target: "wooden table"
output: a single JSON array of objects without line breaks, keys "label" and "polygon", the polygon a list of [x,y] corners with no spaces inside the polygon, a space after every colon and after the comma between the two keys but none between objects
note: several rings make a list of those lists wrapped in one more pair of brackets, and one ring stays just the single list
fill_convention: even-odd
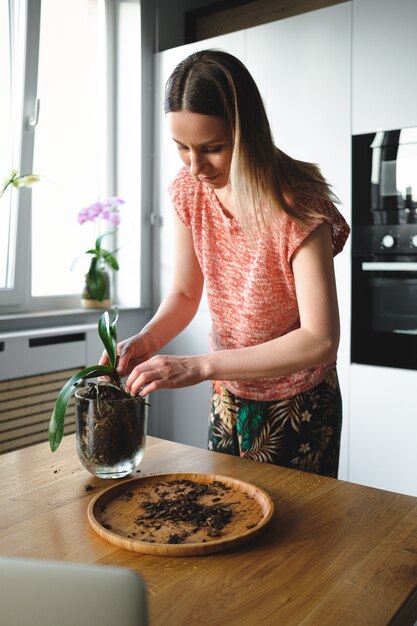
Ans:
[{"label": "wooden table", "polygon": [[250,542],[227,552],[205,556],[169,557],[143,555],[119,548],[100,538],[89,525],[86,513],[89,500],[111,482],[94,478],[81,466],[76,454],[74,436],[67,436],[54,455],[45,443],[0,456],[0,555],[17,556],[127,566],[141,573],[147,581],[152,625],[240,624],[249,625],[357,625],[414,624],[417,618],[417,498],[397,494],[224,455],[149,437],[140,474],[171,472],[203,472],[226,474],[252,483],[269,492],[277,509],[269,526]]}]

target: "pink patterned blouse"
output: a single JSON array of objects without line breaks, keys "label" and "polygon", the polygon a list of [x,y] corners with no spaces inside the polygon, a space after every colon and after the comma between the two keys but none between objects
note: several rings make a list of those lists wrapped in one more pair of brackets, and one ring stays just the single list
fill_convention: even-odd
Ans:
[{"label": "pink patterned blouse", "polygon": [[[174,208],[181,222],[191,229],[196,254],[204,276],[207,296],[212,318],[212,327],[209,339],[209,350],[225,350],[250,346],[266,342],[285,334],[299,327],[300,322],[293,274],[291,268],[291,257],[304,240],[320,222],[310,227],[301,228],[286,215],[278,227],[263,232],[261,237],[252,237],[245,235],[236,219],[227,215],[213,190],[194,178],[187,167],[183,167],[171,184],[169,189]],[[335,363],[311,368],[286,376],[238,381],[219,381],[233,393],[243,398],[265,401],[289,398],[320,383]],[[351,229],[333,204],[329,202],[315,201],[315,209],[331,218],[332,235],[334,256],[342,250]]]}]

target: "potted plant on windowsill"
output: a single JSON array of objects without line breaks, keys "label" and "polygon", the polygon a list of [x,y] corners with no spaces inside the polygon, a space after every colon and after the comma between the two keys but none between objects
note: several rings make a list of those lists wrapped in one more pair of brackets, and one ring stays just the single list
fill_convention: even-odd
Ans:
[{"label": "potted plant on windowsill", "polygon": [[[90,473],[102,478],[119,478],[125,476],[137,468],[143,456],[145,447],[148,403],[141,397],[134,397],[124,391],[116,370],[117,362],[117,335],[116,326],[119,312],[115,307],[111,321],[108,310],[104,312],[98,321],[98,333],[108,355],[109,365],[94,365],[81,370],[67,381],[59,393],[51,417],[49,427],[49,441],[52,452],[56,451],[60,444],[63,436],[65,416],[70,398],[75,393],[76,419],[76,431],[77,453],[82,463]],[[105,380],[98,380],[94,383],[84,383],[89,378],[105,377]]]},{"label": "potted plant on windowsill", "polygon": [[85,275],[85,282],[81,298],[81,303],[84,308],[110,308],[112,304],[112,273],[119,270],[119,266],[115,256],[117,250],[111,252],[103,247],[103,239],[116,233],[120,222],[120,214],[119,207],[126,203],[120,197],[111,197],[102,202],[96,202],[78,212],[78,224],[93,223],[100,229],[107,228],[108,230],[96,238],[94,247],[84,252],[91,257],[88,271]]}]

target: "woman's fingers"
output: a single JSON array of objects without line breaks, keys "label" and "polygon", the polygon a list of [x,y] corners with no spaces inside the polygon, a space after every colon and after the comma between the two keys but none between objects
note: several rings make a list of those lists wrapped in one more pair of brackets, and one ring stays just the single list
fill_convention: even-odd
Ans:
[{"label": "woman's fingers", "polygon": [[159,371],[155,366],[149,365],[149,361],[148,361],[135,367],[130,374],[127,379],[124,386],[125,390],[133,396],[138,395],[145,395],[157,389],[157,383],[161,378]]},{"label": "woman's fingers", "polygon": [[177,388],[195,384],[202,381],[196,366],[196,361],[197,357],[188,357],[165,355],[158,355],[136,366],[132,371],[125,384],[125,389],[132,395],[146,395],[157,389],[164,388]]}]

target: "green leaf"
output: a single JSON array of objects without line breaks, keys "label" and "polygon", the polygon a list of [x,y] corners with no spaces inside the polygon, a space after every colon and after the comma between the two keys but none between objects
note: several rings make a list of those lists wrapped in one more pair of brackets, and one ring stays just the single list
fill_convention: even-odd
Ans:
[{"label": "green leaf", "polygon": [[118,308],[114,306],[112,322],[110,318],[108,311],[105,311],[100,318],[98,324],[98,331],[108,356],[110,364],[114,371],[116,366],[117,356],[117,336],[116,325],[119,314]]},{"label": "green leaf", "polygon": [[97,300],[102,301],[105,296],[107,286],[107,282],[106,277],[104,273],[98,266],[98,257],[94,257],[91,262],[91,264],[87,276],[87,285],[90,292],[93,297]]},{"label": "green leaf", "polygon": [[4,194],[11,183],[9,180],[6,185],[6,183],[5,183],[2,190],[0,192],[0,200],[1,198]]},{"label": "green leaf", "polygon": [[100,251],[101,249],[101,243],[104,237],[115,233],[117,229],[116,227],[115,227],[110,230],[99,236],[96,240],[95,245],[97,250]]},{"label": "green leaf", "polygon": [[118,341],[117,332],[117,323],[119,316],[119,311],[117,306],[116,305],[113,309],[113,316],[112,320],[110,324],[110,331],[114,347],[114,351],[116,355],[117,353],[117,339]]},{"label": "green leaf", "polygon": [[119,266],[117,261],[113,255],[113,254],[106,250],[102,249],[101,251],[101,255],[102,257],[108,265],[110,265],[112,269],[117,270],[115,271],[119,270]]},{"label": "green leaf", "polygon": [[52,452],[56,451],[61,442],[63,436],[65,416],[69,401],[76,385],[80,380],[100,376],[114,374],[114,368],[106,365],[94,365],[82,370],[69,379],[62,388],[56,400],[49,424],[49,441]]}]

